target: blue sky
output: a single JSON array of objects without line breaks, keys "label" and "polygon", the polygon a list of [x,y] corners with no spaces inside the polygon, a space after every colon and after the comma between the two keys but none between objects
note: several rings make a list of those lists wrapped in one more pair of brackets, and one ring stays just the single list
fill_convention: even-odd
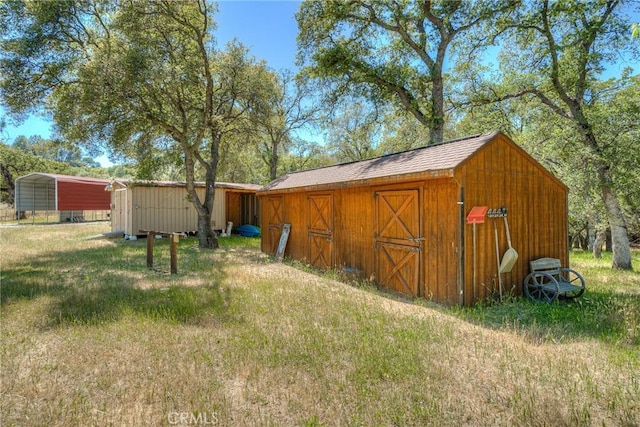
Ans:
[{"label": "blue sky", "polygon": [[[257,58],[266,60],[270,67],[279,70],[286,68],[295,69],[297,25],[294,15],[298,9],[301,1],[283,0],[256,0],[252,1],[236,0],[224,0],[218,2],[219,10],[214,18],[217,23],[216,38],[220,49],[235,36],[249,49],[251,54]],[[12,126],[9,120],[1,138],[10,143],[19,135],[40,135],[46,138],[51,137],[52,129],[48,120],[32,116],[19,126]],[[607,72],[619,76],[622,67],[630,64],[614,64]],[[109,165],[106,156],[96,159],[105,165]],[[637,12],[634,8],[631,15],[637,20]],[[4,113],[0,108],[0,114]]]},{"label": "blue sky", "polygon": [[[217,24],[216,37],[219,48],[223,48],[226,43],[235,37],[248,47],[251,54],[257,58],[266,60],[269,67],[279,70],[287,68],[291,70],[295,67],[297,25],[294,15],[298,9],[300,1],[271,0],[255,1],[228,0],[219,2],[219,9],[214,18]],[[2,136],[5,141],[12,143],[18,135],[24,135],[28,137],[34,135],[40,135],[46,138],[51,137],[52,130],[49,121],[42,117],[31,116],[19,126],[13,126],[9,120]],[[104,165],[109,165],[106,156],[96,159]]]}]

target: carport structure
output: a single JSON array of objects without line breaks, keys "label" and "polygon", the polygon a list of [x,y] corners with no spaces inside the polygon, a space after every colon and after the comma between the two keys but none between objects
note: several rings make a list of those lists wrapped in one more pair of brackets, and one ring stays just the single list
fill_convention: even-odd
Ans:
[{"label": "carport structure", "polygon": [[102,179],[43,173],[33,173],[15,179],[15,208],[17,212],[55,211],[60,213],[60,221],[72,221],[83,217],[85,211],[110,211],[110,193],[104,190],[110,181]]}]

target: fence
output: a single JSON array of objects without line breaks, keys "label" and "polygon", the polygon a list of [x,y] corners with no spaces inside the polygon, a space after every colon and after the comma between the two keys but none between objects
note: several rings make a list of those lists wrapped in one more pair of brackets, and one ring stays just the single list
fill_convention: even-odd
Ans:
[{"label": "fence", "polygon": [[110,221],[110,210],[73,211],[30,211],[22,212],[23,215],[18,220],[15,209],[3,205],[0,209],[0,223],[39,224],[78,222]]}]

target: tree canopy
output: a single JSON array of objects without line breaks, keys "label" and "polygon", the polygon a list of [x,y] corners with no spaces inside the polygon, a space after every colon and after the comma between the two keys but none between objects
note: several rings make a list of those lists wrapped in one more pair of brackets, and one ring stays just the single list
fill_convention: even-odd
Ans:
[{"label": "tree canopy", "polygon": [[[18,115],[36,107],[35,99],[45,99],[62,134],[73,141],[87,141],[97,144],[107,140],[113,149],[139,160],[143,168],[161,157],[181,164],[189,195],[198,214],[198,231],[201,247],[217,247],[217,239],[211,227],[215,183],[221,147],[231,135],[240,131],[248,114],[257,103],[266,71],[265,65],[248,56],[246,48],[234,41],[224,50],[217,50],[213,35],[215,6],[205,0],[186,2],[160,1],[155,2],[78,0],[66,2],[9,2],[3,8],[3,24],[6,30],[11,29],[9,38],[5,43],[8,49],[0,64],[8,78],[2,80],[2,94],[6,104]],[[206,183],[205,197],[201,198],[196,192],[194,183],[199,172]]]},{"label": "tree canopy", "polygon": [[451,48],[454,41],[489,19],[493,19],[511,8],[510,2],[490,1],[477,2],[437,1],[398,1],[377,0],[364,2],[359,0],[308,0],[303,2],[297,15],[300,31],[298,37],[300,61],[308,75],[323,79],[330,88],[331,98],[339,97],[345,94],[355,94],[367,98],[376,104],[393,103],[397,108],[405,110],[428,129],[431,142],[442,142],[446,123],[445,86],[447,75],[446,65],[464,58],[454,56]]},{"label": "tree canopy", "polygon": [[624,177],[616,165],[619,151],[628,152],[624,147],[630,132],[637,132],[638,120],[629,120],[629,108],[617,94],[635,84],[626,70],[620,78],[604,80],[600,77],[609,63],[625,52],[632,56],[638,53],[629,47],[628,40],[624,35],[626,25],[622,0],[612,0],[593,2],[553,2],[542,0],[522,5],[516,14],[503,22],[501,30],[505,48],[501,54],[501,87],[484,84],[484,89],[489,91],[488,99],[501,92],[499,99],[531,96],[544,107],[549,109],[572,128],[576,135],[559,140],[566,144],[578,144],[574,149],[586,164],[607,216],[613,242],[613,264],[614,268],[631,269],[631,258],[626,219],[621,207],[621,193],[617,187]]}]

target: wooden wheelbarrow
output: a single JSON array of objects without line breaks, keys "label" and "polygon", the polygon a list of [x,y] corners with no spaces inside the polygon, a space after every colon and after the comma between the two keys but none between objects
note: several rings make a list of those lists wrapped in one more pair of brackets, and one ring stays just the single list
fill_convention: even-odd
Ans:
[{"label": "wooden wheelbarrow", "polygon": [[579,297],[585,292],[585,280],[579,273],[571,269],[561,267],[561,263],[559,259],[551,258],[541,258],[530,262],[531,273],[525,279],[523,286],[523,293],[532,300],[551,303],[561,297],[570,299]]}]

